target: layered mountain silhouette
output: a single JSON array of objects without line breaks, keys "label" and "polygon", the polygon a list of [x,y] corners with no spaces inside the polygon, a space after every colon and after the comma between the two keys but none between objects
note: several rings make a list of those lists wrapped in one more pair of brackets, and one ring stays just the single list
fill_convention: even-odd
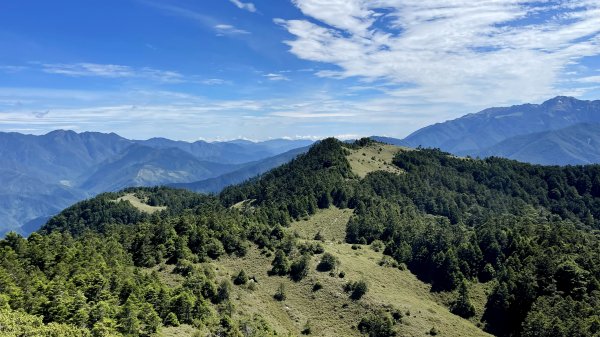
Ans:
[{"label": "layered mountain silhouette", "polygon": [[0,223],[0,235],[12,230],[25,234],[37,229],[47,218],[75,202],[102,192],[113,191],[132,186],[151,186],[175,183],[189,183],[214,178],[246,167],[259,166],[262,170],[249,171],[258,174],[283,163],[277,159],[260,164],[262,161],[294,149],[310,145],[313,141],[303,140],[272,140],[261,142],[238,140],[227,142],[212,142],[199,141],[191,143],[160,138],[145,140],[130,140],[113,133],[108,134],[93,132],[76,133],[72,131],[58,130],[41,136],[27,135],[16,133],[0,133]]},{"label": "layered mountain silhouette", "polygon": [[479,157],[499,156],[525,162],[546,165],[580,165],[600,163],[600,124],[592,124],[587,123],[576,125],[561,129],[535,133],[509,138],[475,154]]},{"label": "layered mountain silhouette", "polygon": [[501,142],[512,137],[547,131],[557,130],[583,123],[600,123],[600,101],[584,101],[569,97],[559,96],[540,104],[528,104],[486,109],[480,112],[464,116],[457,119],[436,124],[423,128],[413,133],[404,139],[405,144],[412,147],[422,146],[438,148],[456,154],[476,154]]},{"label": "layered mountain silhouette", "polygon": [[290,161],[299,155],[308,151],[309,147],[305,147],[294,149],[273,157],[243,165],[240,169],[224,174],[220,176],[199,181],[190,183],[178,183],[170,184],[171,187],[182,188],[196,192],[203,193],[218,193],[226,187],[231,185],[238,184],[250,179],[258,176],[274,168],[284,164]]},{"label": "layered mountain silhouette", "polygon": [[457,119],[425,127],[413,133],[404,139],[374,136],[370,138],[378,141],[399,146],[437,148],[461,156],[484,157],[497,156],[535,164],[552,165],[579,165],[600,163],[600,101],[586,101],[560,95],[541,104],[528,104],[486,109],[480,112],[466,115]]}]

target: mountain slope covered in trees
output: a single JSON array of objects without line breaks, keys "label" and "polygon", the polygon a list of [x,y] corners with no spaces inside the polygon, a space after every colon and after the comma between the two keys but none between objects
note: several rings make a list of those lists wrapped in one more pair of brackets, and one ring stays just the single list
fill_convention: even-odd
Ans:
[{"label": "mountain slope covered in trees", "polygon": [[[0,301],[3,319],[10,321],[14,315],[42,315],[44,324],[57,323],[56,328],[81,329],[97,336],[111,334],[131,336],[147,335],[183,324],[203,334],[209,331],[232,336],[249,331],[251,336],[267,336],[275,332],[320,335],[324,323],[343,321],[342,327],[329,329],[330,335],[355,335],[386,336],[423,334],[453,336],[485,336],[474,324],[497,336],[596,336],[600,331],[600,256],[599,247],[600,209],[600,166],[556,167],[536,166],[498,158],[479,160],[458,158],[437,150],[398,150],[393,160],[396,170],[378,170],[377,164],[365,175],[356,173],[356,160],[383,164],[390,147],[366,139],[349,145],[328,138],[290,162],[244,184],[228,187],[217,197],[164,188],[136,189],[101,195],[68,208],[27,239],[12,234],[0,243]],[[411,273],[430,287],[431,293],[416,290],[398,299],[402,283],[409,274],[383,272],[388,268]],[[133,193],[151,206],[163,206],[167,209],[149,215],[126,201],[116,202],[121,193]],[[306,305],[321,307],[336,304],[318,323],[311,321]],[[336,217],[318,225],[310,222],[328,212]],[[386,293],[379,280],[389,283],[395,291]],[[362,253],[366,248],[386,255]],[[441,311],[432,301],[447,307]]]}]

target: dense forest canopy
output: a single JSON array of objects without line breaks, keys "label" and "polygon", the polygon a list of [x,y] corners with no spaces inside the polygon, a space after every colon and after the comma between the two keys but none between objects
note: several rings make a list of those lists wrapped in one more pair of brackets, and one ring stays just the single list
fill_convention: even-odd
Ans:
[{"label": "dense forest canopy", "polygon": [[[458,158],[434,149],[400,150],[393,162],[403,173],[371,172],[362,180],[353,171],[346,157],[349,151],[377,145],[367,138],[349,145],[329,138],[313,146],[306,154],[262,176],[224,190],[219,196],[207,196],[166,188],[131,189],[120,193],[104,194],[68,208],[27,239],[11,233],[0,244],[0,316],[4,326],[18,326],[13,322],[26,322],[21,329],[47,329],[50,335],[149,336],[162,326],[186,323],[234,337],[251,325],[256,337],[274,333],[256,316],[235,321],[231,318],[230,283],[218,281],[213,270],[203,263],[225,255],[244,256],[252,245],[274,254],[273,273],[302,278],[307,264],[306,256],[323,252],[317,247],[306,246],[284,228],[292,222],[333,206],[353,209],[354,213],[347,225],[346,242],[359,245],[377,243],[401,267],[405,266],[437,292],[457,292],[451,311],[467,318],[473,315],[468,287],[481,282],[492,285],[481,321],[484,330],[499,336],[600,336],[600,166],[553,167],[535,166],[497,158],[480,159]],[[114,201],[123,193],[132,193],[152,206],[167,206],[166,210],[149,215],[127,203]],[[185,283],[176,287],[169,286],[151,270],[175,265],[174,271],[185,277]],[[362,327],[374,325],[370,315],[360,322]],[[393,334],[388,328],[380,336]]]}]

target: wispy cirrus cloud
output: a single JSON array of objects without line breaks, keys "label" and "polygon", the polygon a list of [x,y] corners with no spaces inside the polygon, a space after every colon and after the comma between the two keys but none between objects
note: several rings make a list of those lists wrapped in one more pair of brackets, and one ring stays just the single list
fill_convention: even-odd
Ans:
[{"label": "wispy cirrus cloud", "polygon": [[[215,31],[219,35],[225,36],[226,35],[247,35],[251,33],[247,30],[241,29],[230,24],[222,23],[210,16],[194,10],[179,6],[147,0],[138,0],[139,2],[163,12],[168,15],[175,16],[191,20],[207,28]],[[242,9],[244,5],[249,5],[240,2]],[[254,9],[256,8],[252,5]]]},{"label": "wispy cirrus cloud", "polygon": [[290,79],[282,74],[278,73],[270,73],[262,75],[268,79],[268,80],[273,81],[290,81]]},{"label": "wispy cirrus cloud", "polygon": [[236,28],[235,26],[227,24],[218,24],[214,26],[214,28],[218,34],[225,35],[243,35],[250,34],[250,32],[242,29]]},{"label": "wispy cirrus cloud", "polygon": [[0,65],[0,72],[9,73],[17,73],[27,69],[28,68],[24,66],[6,65]]},{"label": "wispy cirrus cloud", "polygon": [[245,3],[239,0],[231,0],[229,1],[240,9],[246,10],[253,13],[257,11],[256,6],[252,3],[251,2]]},{"label": "wispy cirrus cloud", "polygon": [[201,84],[210,85],[219,85],[232,84],[232,82],[231,81],[218,78],[209,78],[211,79],[207,79],[200,81]]},{"label": "wispy cirrus cloud", "polygon": [[62,75],[74,77],[92,77],[115,78],[140,78],[154,80],[164,82],[183,82],[184,76],[178,72],[161,70],[148,67],[136,68],[130,66],[110,64],[84,63],[70,63],[68,64],[62,63],[60,64],[41,64],[41,70],[46,73]]},{"label": "wispy cirrus cloud", "polygon": [[545,1],[511,0],[472,1],[468,0],[337,0],[293,0],[294,4],[310,19],[290,20],[275,19],[295,37],[285,42],[290,46],[290,52],[300,58],[332,65],[332,69],[315,73],[320,77],[335,78],[359,78],[366,82],[383,81],[397,85],[397,89],[388,91],[387,96],[432,103],[452,103],[483,106],[509,102],[536,101],[564,91],[561,82],[565,72],[585,57],[600,55],[600,2],[588,0]]}]

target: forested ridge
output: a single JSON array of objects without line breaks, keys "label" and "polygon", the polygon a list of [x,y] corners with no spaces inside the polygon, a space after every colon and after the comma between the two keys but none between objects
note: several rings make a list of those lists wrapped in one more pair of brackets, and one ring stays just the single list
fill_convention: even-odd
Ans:
[{"label": "forested ridge", "polygon": [[[377,244],[402,267],[407,267],[422,280],[432,285],[432,291],[456,293],[450,310],[469,319],[474,313],[468,289],[478,282],[492,285],[481,321],[483,329],[499,336],[600,336],[600,166],[554,167],[535,166],[497,158],[481,160],[458,158],[434,149],[400,150],[393,161],[404,173],[371,172],[362,180],[353,172],[346,156],[349,151],[376,144],[366,138],[350,145],[328,138],[313,146],[306,154],[258,178],[228,188],[216,197],[165,188],[132,189],[119,193],[107,193],[68,208],[27,239],[11,233],[0,243],[0,327],[17,336],[34,333],[43,336],[150,336],[163,326],[190,324],[221,335],[269,336],[275,333],[259,316],[232,318],[231,282],[217,279],[215,271],[203,263],[226,255],[244,256],[252,245],[274,255],[273,272],[302,278],[309,256],[322,253],[322,249],[302,243],[285,228],[292,222],[333,206],[355,210],[347,226],[346,241],[353,244]],[[166,210],[149,215],[124,202],[114,201],[124,193],[133,193],[152,206],[167,206]],[[172,286],[158,276],[156,269],[174,265],[174,272],[186,277],[182,285]],[[370,328],[381,336],[394,335],[391,329]],[[356,326],[373,327],[374,322],[367,320]]]}]

